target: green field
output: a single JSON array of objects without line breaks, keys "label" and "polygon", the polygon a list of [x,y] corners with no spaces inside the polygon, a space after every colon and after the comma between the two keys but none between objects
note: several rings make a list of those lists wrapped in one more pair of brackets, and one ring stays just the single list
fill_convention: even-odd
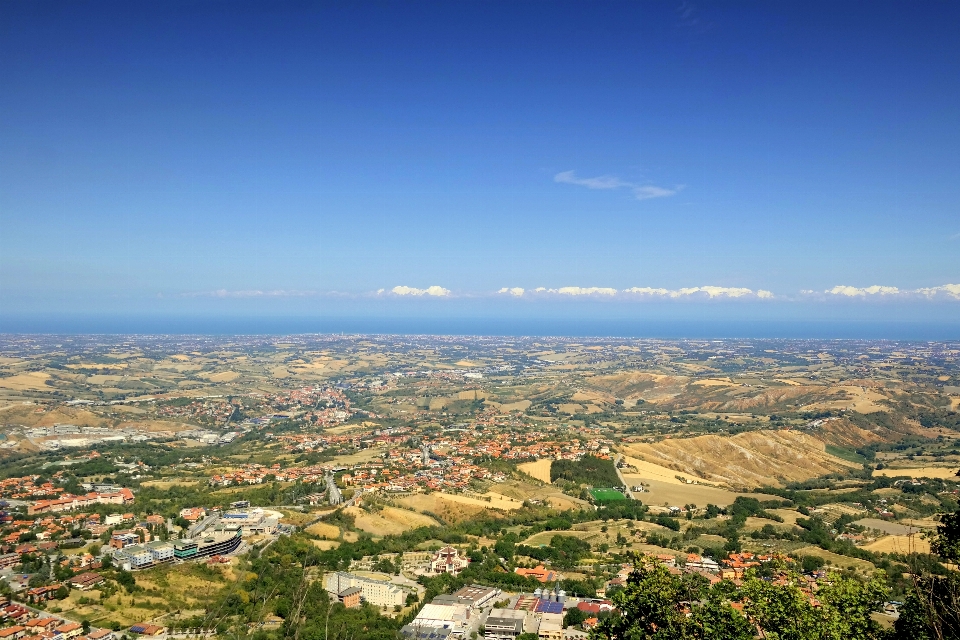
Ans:
[{"label": "green field", "polygon": [[828,444],[825,447],[826,453],[850,462],[861,464],[869,461],[868,460],[854,451]]},{"label": "green field", "polygon": [[608,502],[625,500],[626,498],[620,491],[610,488],[594,488],[589,490],[594,499],[598,502]]}]

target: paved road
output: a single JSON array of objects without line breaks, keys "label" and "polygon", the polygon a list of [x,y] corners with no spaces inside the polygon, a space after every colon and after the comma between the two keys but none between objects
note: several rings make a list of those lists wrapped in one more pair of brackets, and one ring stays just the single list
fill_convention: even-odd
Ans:
[{"label": "paved road", "polygon": [[623,455],[619,454],[618,453],[614,461],[615,467],[616,472],[622,484],[625,488],[625,492],[628,498],[634,499],[633,493],[630,487],[623,476],[619,467],[618,464]]},{"label": "paved road", "polygon": [[193,538],[207,528],[214,525],[219,519],[219,515],[208,515],[201,521],[190,527],[186,537]]}]

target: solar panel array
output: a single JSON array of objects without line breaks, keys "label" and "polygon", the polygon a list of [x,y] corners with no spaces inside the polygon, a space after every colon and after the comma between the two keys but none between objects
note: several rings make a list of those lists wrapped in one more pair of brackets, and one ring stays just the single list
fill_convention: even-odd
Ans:
[{"label": "solar panel array", "polygon": [[535,611],[542,613],[563,613],[563,603],[543,600],[540,600],[537,605]]}]

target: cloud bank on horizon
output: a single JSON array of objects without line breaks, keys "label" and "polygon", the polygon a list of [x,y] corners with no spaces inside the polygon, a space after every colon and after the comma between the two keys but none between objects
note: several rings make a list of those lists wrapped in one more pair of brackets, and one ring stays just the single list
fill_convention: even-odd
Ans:
[{"label": "cloud bank on horizon", "polygon": [[[716,300],[800,300],[804,299],[821,300],[837,299],[856,300],[906,300],[915,299],[960,301],[960,284],[946,284],[938,286],[910,289],[903,289],[893,286],[874,285],[865,287],[838,285],[826,290],[821,293],[813,290],[801,290],[799,296],[778,295],[769,290],[707,285],[673,289],[653,287],[632,287],[628,288],[565,286],[553,288],[540,286],[535,288],[513,287],[501,287],[493,295],[521,298],[551,297],[642,300],[660,299],[665,300],[697,299]],[[401,285],[389,289],[378,289],[377,296],[386,293],[402,297],[417,297],[428,296],[450,298],[461,296],[480,297],[490,293],[455,293],[450,289],[436,285],[420,288]]]},{"label": "cloud bank on horizon", "polygon": [[[432,285],[420,288],[404,285],[378,289],[373,295],[400,298],[435,298],[448,299],[462,297],[507,296],[513,298],[572,298],[617,299],[641,301],[646,300],[791,300],[927,300],[960,301],[960,284],[946,284],[938,286],[904,289],[895,286],[875,285],[861,287],[838,285],[821,292],[809,289],[801,290],[797,296],[776,294],[770,290],[706,285],[671,289],[659,287],[631,287],[627,288],[566,286],[556,287],[504,287],[492,292],[455,291],[439,285]],[[232,290],[217,289],[210,291],[180,293],[179,297],[204,297],[224,299],[245,298],[288,298],[326,296],[352,297],[372,295],[335,291],[280,289],[265,290],[255,289]]]},{"label": "cloud bank on horizon", "polygon": [[[942,297],[954,299],[960,299],[960,284],[946,284],[941,286],[913,289],[900,289],[894,286],[888,286],[874,285],[861,288],[845,285],[839,285],[825,291],[824,293],[833,296],[838,296],[851,298],[886,297],[920,297],[933,298]],[[814,293],[808,290],[801,293]]]}]

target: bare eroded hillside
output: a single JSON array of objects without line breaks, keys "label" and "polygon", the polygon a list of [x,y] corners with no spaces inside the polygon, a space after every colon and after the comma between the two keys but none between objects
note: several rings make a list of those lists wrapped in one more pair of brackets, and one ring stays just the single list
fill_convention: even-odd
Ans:
[{"label": "bare eroded hillside", "polygon": [[666,439],[660,442],[627,445],[623,450],[629,455],[676,470],[681,475],[692,478],[698,478],[735,487],[777,486],[790,481],[800,481],[849,468],[851,464],[826,453],[824,441],[811,435],[795,431],[780,431],[762,430],[730,436],[707,435],[689,438]]}]

